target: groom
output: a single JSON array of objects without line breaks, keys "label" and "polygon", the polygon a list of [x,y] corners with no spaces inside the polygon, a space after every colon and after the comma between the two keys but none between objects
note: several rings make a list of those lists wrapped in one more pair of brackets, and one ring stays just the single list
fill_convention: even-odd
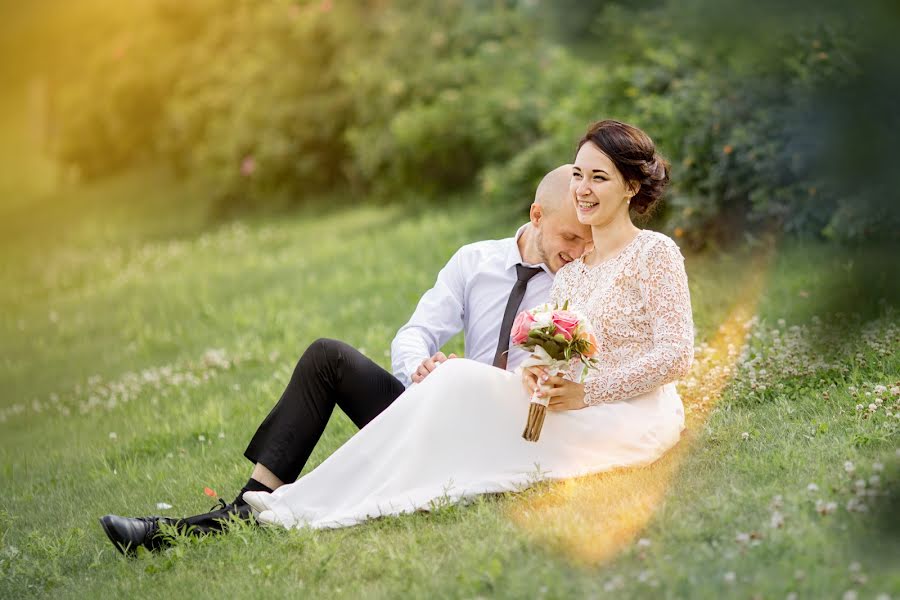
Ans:
[{"label": "groom", "polygon": [[183,519],[156,517],[127,518],[108,514],[99,520],[108,537],[121,552],[134,552],[139,545],[151,550],[163,546],[164,538],[158,534],[162,522],[193,535],[219,531],[232,514],[244,520],[252,514],[242,495],[247,491],[271,491],[298,477],[325,428],[335,406],[339,406],[360,429],[390,405],[408,386],[421,382],[448,357],[438,350],[455,334],[464,330],[466,357],[505,369],[513,369],[528,355],[522,349],[509,349],[511,325],[520,307],[531,307],[547,301],[554,273],[565,264],[581,256],[591,241],[591,227],[579,223],[569,188],[571,165],[564,165],[547,174],[538,187],[530,212],[530,221],[519,228],[514,237],[473,243],[461,247],[440,271],[435,285],[422,296],[411,319],[399,330],[391,345],[393,376],[351,346],[333,339],[318,339],[303,353],[281,398],[257,430],[244,454],[255,465],[250,478],[231,504],[222,503],[217,510]]}]

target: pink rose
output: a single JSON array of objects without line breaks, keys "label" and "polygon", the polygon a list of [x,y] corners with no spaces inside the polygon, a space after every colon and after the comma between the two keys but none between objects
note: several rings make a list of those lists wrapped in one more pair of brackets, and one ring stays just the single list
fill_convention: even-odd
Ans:
[{"label": "pink rose", "polygon": [[245,176],[249,176],[253,174],[256,169],[256,163],[253,157],[248,155],[241,161],[240,170],[241,174]]},{"label": "pink rose", "polygon": [[513,324],[511,331],[511,342],[518,345],[527,341],[531,326],[535,320],[529,311],[522,311],[517,316]]},{"label": "pink rose", "polygon": [[552,321],[556,328],[556,333],[562,334],[567,341],[571,341],[573,337],[576,328],[579,322],[578,317],[570,311],[566,310],[558,310],[553,312],[552,317]]}]

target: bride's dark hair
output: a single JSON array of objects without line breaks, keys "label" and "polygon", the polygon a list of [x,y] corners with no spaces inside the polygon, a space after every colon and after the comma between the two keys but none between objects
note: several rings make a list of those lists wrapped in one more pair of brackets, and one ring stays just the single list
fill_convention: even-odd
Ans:
[{"label": "bride's dark hair", "polygon": [[587,142],[593,143],[612,160],[626,182],[639,182],[640,188],[631,200],[630,207],[637,213],[643,215],[649,211],[662,196],[669,181],[670,163],[656,151],[654,142],[645,132],[631,125],[610,119],[593,123],[578,143],[576,153]]}]

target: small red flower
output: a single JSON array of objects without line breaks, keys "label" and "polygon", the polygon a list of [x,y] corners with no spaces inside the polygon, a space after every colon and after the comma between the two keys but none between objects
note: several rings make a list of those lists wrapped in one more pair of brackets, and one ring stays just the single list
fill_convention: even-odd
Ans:
[{"label": "small red flower", "polygon": [[204,492],[207,496],[215,498],[217,496],[216,492],[212,489],[208,487],[204,487]]},{"label": "small red flower", "polygon": [[256,168],[256,162],[253,157],[248,155],[242,161],[240,167],[240,171],[242,175],[246,176],[250,176],[255,172]]}]

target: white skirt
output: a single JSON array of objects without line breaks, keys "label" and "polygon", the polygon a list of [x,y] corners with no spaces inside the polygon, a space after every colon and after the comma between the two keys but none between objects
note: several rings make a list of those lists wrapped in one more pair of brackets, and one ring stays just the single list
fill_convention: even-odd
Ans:
[{"label": "white skirt", "polygon": [[684,409],[673,382],[629,399],[573,410],[548,412],[538,442],[528,442],[522,438],[530,405],[519,375],[462,357],[444,362],[421,383],[413,385],[309,474],[272,492],[246,492],[244,496],[261,523],[287,527],[334,528],[354,525],[371,518],[430,509],[433,501],[450,502],[469,499],[479,494],[522,490],[541,480],[560,480],[622,467],[650,465],[677,443],[684,428]]}]

